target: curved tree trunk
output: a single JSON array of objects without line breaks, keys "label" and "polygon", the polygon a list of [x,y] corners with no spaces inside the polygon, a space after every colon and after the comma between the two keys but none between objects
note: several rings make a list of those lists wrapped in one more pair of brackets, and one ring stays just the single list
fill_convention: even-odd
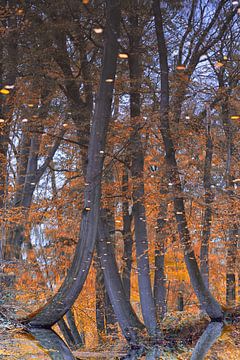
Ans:
[{"label": "curved tree trunk", "polygon": [[106,211],[101,209],[101,218],[99,219],[98,234],[98,238],[97,247],[102,269],[104,274],[105,286],[116,316],[124,336],[130,343],[134,344],[138,341],[140,332],[144,327],[140,322],[131,306],[130,302],[127,298],[125,294],[120,275],[118,270],[116,261],[114,253],[111,242],[109,240],[109,231],[106,220]]},{"label": "curved tree trunk", "polygon": [[86,187],[84,193],[84,208],[82,212],[82,216],[79,239],[75,252],[72,264],[62,285],[53,298],[42,308],[28,317],[24,322],[32,326],[45,327],[49,327],[56,323],[71,307],[79,294],[82,288],[88,273],[91,264],[95,243],[98,223],[101,191],[101,181],[105,147],[109,121],[111,114],[111,107],[114,82],[105,82],[110,78],[114,80],[116,71],[118,45],[117,40],[119,32],[120,22],[120,5],[118,0],[107,0],[107,15],[105,33],[104,52],[103,65],[98,93],[93,120],[88,151],[88,158],[86,178]]},{"label": "curved tree trunk", "polygon": [[163,28],[163,23],[159,0],[153,0],[153,8],[158,46],[160,67],[161,69],[161,86],[160,117],[160,128],[166,152],[166,161],[168,169],[170,182],[172,188],[174,199],[174,210],[177,223],[181,243],[183,247],[185,261],[192,285],[202,307],[208,314],[211,319],[219,319],[223,317],[223,312],[220,305],[205,286],[202,278],[192,246],[186,218],[184,202],[182,195],[182,189],[177,164],[175,154],[175,150],[170,130],[169,119],[169,82],[168,55]]},{"label": "curved tree trunk", "polygon": [[[131,34],[129,34],[130,51],[129,58],[129,66],[131,87],[130,94],[130,115],[131,115],[133,131],[130,138],[131,144],[131,170],[133,182],[133,214],[135,234],[136,250],[138,277],[138,282],[141,308],[144,321],[150,335],[156,335],[157,325],[155,310],[155,306],[153,298],[150,276],[150,272],[148,250],[148,239],[144,198],[144,154],[139,127],[137,123],[137,119],[141,114],[140,109],[141,105],[140,94],[141,79],[142,73],[140,61],[139,50],[140,40],[141,38],[137,15],[133,14],[129,19],[131,26]],[[134,6],[131,10],[134,11]]]},{"label": "curved tree trunk", "polygon": [[52,330],[48,329],[31,329],[31,331],[30,332],[41,345],[44,349],[46,349],[51,359],[56,360],[75,360],[75,358],[61,338]]}]

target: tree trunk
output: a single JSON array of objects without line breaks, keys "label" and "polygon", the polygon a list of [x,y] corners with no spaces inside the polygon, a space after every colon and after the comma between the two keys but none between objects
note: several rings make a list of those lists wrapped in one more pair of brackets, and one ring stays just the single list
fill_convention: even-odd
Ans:
[{"label": "tree trunk", "polygon": [[59,328],[63,335],[65,340],[69,347],[69,348],[73,349],[75,348],[74,339],[71,332],[64,319],[63,318],[59,320],[58,323]]},{"label": "tree trunk", "polygon": [[[231,307],[236,305],[236,269],[238,237],[238,227],[234,218],[233,219],[233,223],[229,227],[228,232],[228,236],[226,256],[226,304]],[[232,125],[229,119],[229,94],[225,87],[225,96],[223,100],[222,107],[223,126],[226,138],[227,143],[226,166],[225,178],[226,180],[226,186],[229,196],[234,194],[234,186],[232,172],[232,166],[233,144],[233,136],[234,134]],[[225,86],[224,81],[223,75],[221,72],[218,79],[219,81],[219,86],[223,92]]]},{"label": "tree trunk", "polygon": [[[112,338],[112,341],[118,332],[117,324],[117,320],[110,300],[105,286],[104,284],[104,300],[105,314],[106,334]],[[106,219],[107,225],[106,223],[108,230],[109,228],[109,234],[110,236],[108,240],[109,241],[111,242],[113,251],[114,251],[114,257],[115,255],[115,246],[116,242],[115,235],[115,219],[114,214],[115,208],[114,204],[108,203],[108,205],[112,209],[107,209],[106,213],[107,217]],[[111,175],[111,181],[113,177]]]},{"label": "tree trunk", "polygon": [[[201,243],[200,258],[200,268],[201,274],[203,278],[204,283],[207,288],[209,287],[209,245],[211,229],[212,212],[211,208],[211,204],[213,200],[213,195],[211,187],[211,174],[212,162],[213,148],[213,144],[210,131],[211,124],[209,122],[212,120],[208,119],[207,129],[206,150],[205,162],[204,167],[204,179],[205,201],[205,207],[203,223],[202,239]],[[210,115],[207,110],[207,117],[211,116]]]},{"label": "tree trunk", "polygon": [[177,223],[181,243],[183,247],[185,261],[192,285],[201,305],[212,319],[219,319],[223,317],[223,312],[220,305],[205,286],[196,260],[195,254],[192,248],[190,236],[186,219],[185,209],[182,195],[182,189],[177,164],[175,154],[175,150],[170,130],[169,121],[169,82],[168,55],[163,28],[163,22],[159,0],[153,0],[153,8],[158,46],[160,67],[161,69],[161,90],[160,113],[160,128],[166,153],[166,161],[168,168],[170,183],[173,191],[174,201],[174,210]]},{"label": "tree trunk", "polygon": [[[167,209],[167,203],[166,199],[161,199],[161,203],[159,207],[159,213],[157,221],[156,235],[155,246],[155,263],[154,286],[154,299],[155,301],[157,320],[159,324],[161,320],[167,312],[166,289],[166,278],[164,269],[165,257],[165,245],[166,231],[164,230],[166,225]],[[166,195],[168,191],[166,189],[166,185],[163,180],[161,183],[160,193],[163,195]]]},{"label": "tree trunk", "polygon": [[214,322],[209,324],[207,328],[202,335],[198,341],[193,351],[191,358],[191,360],[201,360],[205,359],[205,357],[210,348],[221,335],[223,328],[223,323],[219,322]]},{"label": "tree trunk", "polygon": [[121,279],[120,275],[118,270],[113,248],[111,242],[109,239],[110,236],[108,226],[106,220],[106,211],[101,209],[101,218],[99,219],[98,234],[98,238],[97,247],[100,260],[104,275],[105,286],[116,316],[124,336],[130,343],[135,344],[139,340],[140,331],[144,328],[138,319],[128,299],[126,298]]},{"label": "tree trunk", "polygon": [[105,334],[105,318],[104,297],[105,290],[104,281],[104,277],[103,273],[99,259],[99,254],[97,254],[94,262],[96,271],[96,282],[95,286],[96,298],[96,323],[97,327],[98,339],[99,343],[102,343],[103,339],[103,334]]},{"label": "tree trunk", "polygon": [[226,304],[231,307],[236,305],[236,266],[237,256],[238,248],[237,250],[238,236],[238,229],[236,225],[235,225],[233,229],[229,230],[229,235],[227,245],[226,267]]},{"label": "tree trunk", "polygon": [[167,311],[166,290],[166,278],[164,269],[165,265],[165,246],[164,242],[165,242],[161,235],[161,234],[157,229],[156,234],[156,239],[155,260],[155,265],[154,288],[154,297],[156,309],[156,314],[158,323],[160,323],[160,321],[165,315]]},{"label": "tree trunk", "polygon": [[28,317],[25,321],[33,326],[50,327],[55,323],[70,309],[80,292],[87,276],[90,267],[95,245],[99,214],[101,191],[101,182],[104,154],[109,121],[111,114],[111,107],[114,82],[105,82],[110,78],[114,80],[116,71],[118,45],[117,40],[119,32],[120,20],[120,8],[119,1],[115,0],[107,0],[107,15],[105,31],[103,66],[93,120],[88,151],[88,158],[86,178],[86,185],[84,193],[84,207],[82,215],[79,240],[75,252],[72,264],[62,285],[54,297],[42,308]]},{"label": "tree trunk", "polygon": [[131,283],[132,258],[132,251],[133,243],[132,234],[131,230],[132,216],[129,212],[128,190],[128,170],[125,165],[124,172],[122,178],[122,194],[123,198],[122,203],[122,207],[123,229],[123,241],[124,243],[123,260],[122,281],[125,293],[128,300],[130,301]]},{"label": "tree trunk", "polygon": [[69,328],[72,334],[76,348],[78,348],[84,345],[84,343],[83,339],[80,334],[77,328],[74,316],[72,309],[70,309],[66,314],[67,321],[69,326]]},{"label": "tree trunk", "polygon": [[150,335],[156,335],[157,327],[156,317],[150,277],[150,272],[148,250],[148,240],[146,218],[144,202],[144,154],[143,147],[139,130],[138,119],[140,116],[140,109],[141,105],[140,94],[141,79],[142,73],[139,52],[139,48],[141,36],[139,34],[138,16],[134,14],[129,19],[131,26],[131,32],[129,35],[130,50],[129,57],[129,65],[131,89],[130,90],[130,112],[133,130],[130,138],[131,144],[131,170],[133,182],[133,214],[135,235],[139,292],[140,296],[140,300],[143,318],[146,326]]},{"label": "tree trunk", "polygon": [[33,328],[29,330],[31,331],[30,332],[41,345],[44,349],[46,349],[51,359],[56,360],[75,360],[75,358],[70,351],[66,345],[62,340],[53,330],[47,329],[39,329]]}]

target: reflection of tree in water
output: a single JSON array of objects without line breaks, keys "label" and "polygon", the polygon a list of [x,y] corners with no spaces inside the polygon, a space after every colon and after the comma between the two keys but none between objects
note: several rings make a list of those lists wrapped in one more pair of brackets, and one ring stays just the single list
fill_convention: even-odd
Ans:
[{"label": "reflection of tree in water", "polygon": [[196,345],[192,354],[191,360],[201,360],[205,358],[205,356],[211,347],[222,333],[223,326],[223,322],[213,322],[208,325],[208,326],[198,341]]},{"label": "reflection of tree in water", "polygon": [[41,345],[41,346],[47,350],[50,358],[54,360],[74,360],[75,358],[70,351],[67,346],[59,336],[52,330],[48,329],[44,329],[32,328],[30,331],[31,333],[35,338]]},{"label": "reflection of tree in water", "polygon": [[[221,335],[223,328],[223,322],[211,322],[207,327],[199,339],[192,353],[191,360],[203,360],[211,347]],[[139,347],[138,349],[134,349],[130,350],[126,356],[121,360],[128,360],[126,359],[132,360],[141,359],[144,352],[146,356],[146,360],[151,360],[160,359],[161,353],[161,348],[158,346],[153,346],[148,352],[144,351],[144,348]]]}]

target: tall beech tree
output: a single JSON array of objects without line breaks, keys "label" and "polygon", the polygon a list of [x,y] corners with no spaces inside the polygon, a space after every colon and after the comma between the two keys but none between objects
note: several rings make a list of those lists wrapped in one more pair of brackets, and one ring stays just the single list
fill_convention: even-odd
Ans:
[{"label": "tall beech tree", "polygon": [[203,279],[206,287],[209,287],[209,245],[210,239],[211,225],[212,213],[211,204],[213,200],[213,195],[211,185],[211,171],[212,165],[213,147],[213,143],[211,133],[211,122],[209,110],[207,112],[207,118],[206,141],[206,153],[204,165],[204,178],[203,183],[204,181],[205,199],[205,204],[206,204],[203,217],[203,226],[201,246],[200,257],[200,268]]},{"label": "tall beech tree", "polygon": [[199,300],[201,305],[212,319],[221,319],[223,316],[223,312],[221,307],[216,300],[205,286],[200,272],[192,245],[187,223],[185,211],[184,200],[181,194],[182,192],[182,187],[178,172],[178,168],[175,155],[175,148],[173,143],[169,121],[170,100],[169,93],[169,79],[168,56],[168,52],[165,40],[163,20],[159,0],[153,0],[153,8],[159,55],[159,60],[161,71],[161,89],[160,112],[160,128],[166,152],[166,161],[173,194],[174,210],[178,228],[181,243],[183,247],[185,261],[192,285]]},{"label": "tall beech tree", "polygon": [[130,49],[129,54],[129,73],[131,86],[130,93],[130,113],[133,130],[130,136],[131,162],[131,171],[133,182],[133,213],[136,250],[138,277],[138,281],[141,305],[144,322],[150,334],[155,336],[157,327],[155,308],[150,278],[150,272],[148,252],[148,240],[146,218],[146,212],[144,202],[144,151],[141,139],[140,127],[141,125],[139,119],[141,115],[141,104],[140,93],[142,73],[141,66],[140,50],[141,38],[141,30],[137,13],[136,2],[132,1],[131,14],[129,18],[130,27],[129,40]]},{"label": "tall beech tree", "polygon": [[[105,147],[109,121],[111,116],[111,108],[114,80],[116,71],[118,47],[118,38],[120,22],[120,5],[119,1],[113,0],[106,0],[106,22],[104,36],[104,48],[103,63],[96,103],[91,130],[88,152],[88,160],[86,174],[86,187],[84,193],[84,208],[82,212],[82,218],[79,239],[72,264],[62,285],[54,297],[41,309],[27,318],[24,322],[32,326],[49,327],[58,321],[70,309],[80,292],[87,276],[93,254],[97,232],[99,213],[101,194],[101,177],[103,165]],[[105,81],[111,78],[111,82]]]}]

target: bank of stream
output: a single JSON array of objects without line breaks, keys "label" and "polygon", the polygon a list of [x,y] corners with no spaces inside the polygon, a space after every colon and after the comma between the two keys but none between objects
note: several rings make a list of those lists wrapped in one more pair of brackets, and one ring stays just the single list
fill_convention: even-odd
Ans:
[{"label": "bank of stream", "polygon": [[163,329],[164,333],[164,338],[158,346],[145,345],[144,349],[141,345],[140,346],[129,350],[126,343],[116,341],[109,346],[107,342],[104,346],[88,349],[82,348],[75,351],[70,351],[64,342],[54,331],[47,329],[31,329],[31,331],[21,328],[21,325],[7,319],[5,315],[1,314],[0,331],[0,360],[10,360],[47,360],[51,359],[58,360],[89,359],[146,359],[150,360],[154,359],[171,360],[199,360],[203,359],[210,360],[236,360],[240,359],[240,324],[228,325],[221,323],[208,323],[205,317],[197,319],[184,314],[170,315],[165,320]]}]

